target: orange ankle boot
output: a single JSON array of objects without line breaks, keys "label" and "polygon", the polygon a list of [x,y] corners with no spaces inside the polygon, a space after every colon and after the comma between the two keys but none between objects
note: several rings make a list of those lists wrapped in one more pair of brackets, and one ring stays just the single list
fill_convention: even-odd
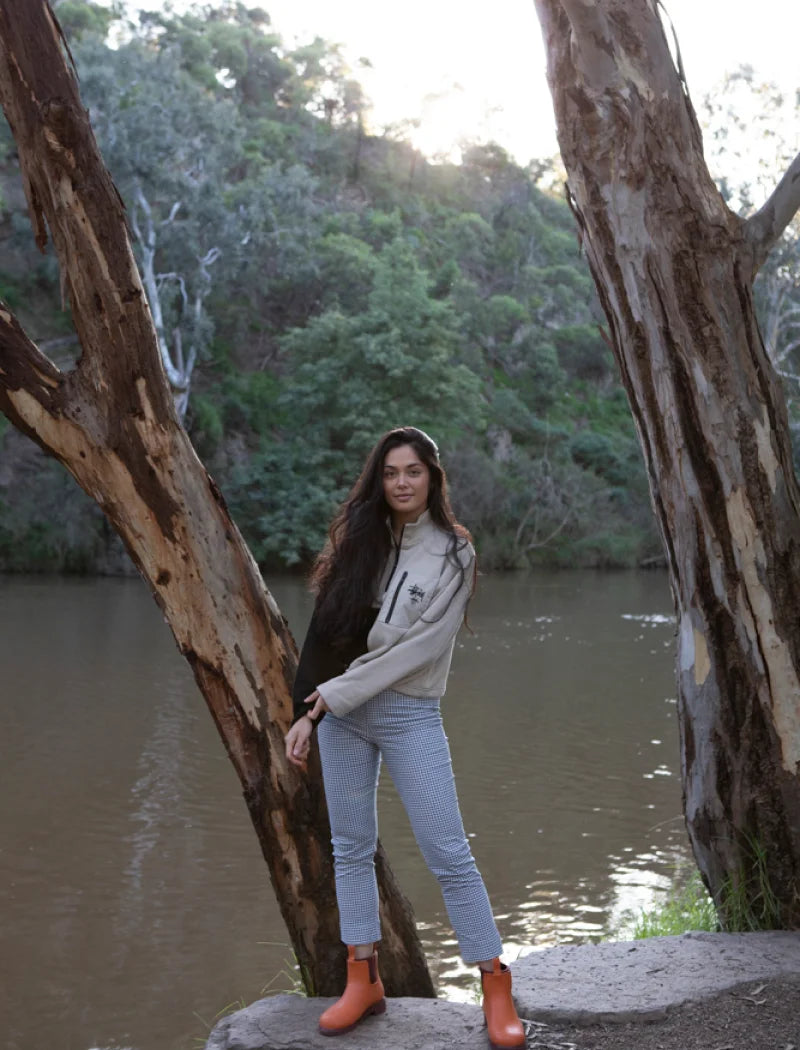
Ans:
[{"label": "orange ankle boot", "polygon": [[481,979],[483,994],[483,1008],[486,1018],[489,1040],[492,1050],[522,1050],[526,1045],[525,1031],[515,1009],[511,994],[511,970],[496,957],[493,961],[493,969],[491,973],[481,969]]},{"label": "orange ankle boot", "polygon": [[383,1014],[386,1009],[383,985],[378,974],[377,961],[377,952],[373,950],[372,955],[364,959],[355,959],[355,947],[348,945],[347,974],[347,984],[342,997],[322,1014],[319,1021],[319,1030],[322,1035],[333,1036],[348,1032],[367,1016]]}]

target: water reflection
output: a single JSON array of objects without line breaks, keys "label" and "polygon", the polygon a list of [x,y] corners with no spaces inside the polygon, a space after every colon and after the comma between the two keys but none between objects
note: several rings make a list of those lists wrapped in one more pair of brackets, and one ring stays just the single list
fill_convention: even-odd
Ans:
[{"label": "water reflection", "polygon": [[[2,741],[0,835],[0,1006],[9,1050],[56,1044],[66,1050],[126,1045],[142,1050],[187,1048],[226,1003],[256,998],[290,958],[285,933],[235,776],[185,664],[144,587],[136,581],[73,581],[0,578],[0,653],[5,731]],[[444,707],[465,821],[511,957],[537,947],[597,938],[618,927],[626,914],[667,891],[688,851],[681,820],[672,655],[674,630],[666,581],[662,575],[574,573],[482,579],[470,616],[474,634],[461,633]],[[436,883],[425,868],[392,785],[385,779],[380,788],[381,834],[394,868],[415,909],[424,941],[446,994],[469,999],[475,979],[460,963]],[[311,610],[299,582],[279,579],[272,588],[293,629],[301,636]]]}]

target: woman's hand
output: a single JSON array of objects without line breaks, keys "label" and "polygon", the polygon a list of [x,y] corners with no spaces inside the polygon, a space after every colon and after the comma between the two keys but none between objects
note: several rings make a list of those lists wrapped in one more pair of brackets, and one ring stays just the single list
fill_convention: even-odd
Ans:
[{"label": "woman's hand", "polygon": [[309,712],[309,716],[315,723],[323,713],[330,710],[322,697],[316,689],[310,696],[305,699],[304,703],[313,706]]},{"label": "woman's hand", "polygon": [[285,752],[287,760],[305,773],[310,746],[310,740],[313,730],[313,722],[305,715],[295,723],[289,730],[285,739]]},{"label": "woman's hand", "polygon": [[310,748],[310,740],[315,723],[323,712],[327,712],[329,709],[320,694],[316,690],[303,702],[308,705],[313,705],[307,715],[297,721],[289,730],[285,739],[286,748],[285,753],[288,761],[305,772]]}]

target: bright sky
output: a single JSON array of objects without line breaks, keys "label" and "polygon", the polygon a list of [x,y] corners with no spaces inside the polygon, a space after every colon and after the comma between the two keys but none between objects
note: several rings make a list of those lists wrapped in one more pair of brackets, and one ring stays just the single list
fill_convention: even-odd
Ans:
[{"label": "bright sky", "polygon": [[[422,120],[414,139],[425,153],[448,152],[463,138],[494,138],[522,162],[557,153],[551,102],[546,82],[542,40],[533,0],[404,0],[403,4],[385,5],[366,0],[262,0],[276,30],[286,39],[303,41],[315,34],[342,44],[353,67],[360,56],[370,58],[374,70],[358,70],[358,75],[374,105],[372,120],[377,126],[405,118]],[[677,31],[688,82],[695,104],[728,72],[743,64],[751,64],[762,77],[775,80],[792,91],[800,88],[800,2],[792,0],[664,0]]]},{"label": "bright sky", "polygon": [[[275,30],[288,42],[305,43],[316,35],[343,45],[344,54],[374,105],[370,120],[375,131],[390,123],[419,120],[419,128],[408,133],[427,155],[453,155],[460,141],[494,139],[522,162],[555,154],[557,149],[540,29],[532,0],[409,0],[392,5],[360,0],[246,0],[268,10]],[[800,2],[793,0],[664,0],[677,31],[689,87],[696,106],[725,74],[744,64],[752,65],[761,78],[777,81],[786,91],[800,90]],[[128,0],[130,7],[161,7],[161,0]],[[373,69],[358,68],[361,56],[370,60]],[[172,0],[176,8],[184,8],[189,0]]]}]

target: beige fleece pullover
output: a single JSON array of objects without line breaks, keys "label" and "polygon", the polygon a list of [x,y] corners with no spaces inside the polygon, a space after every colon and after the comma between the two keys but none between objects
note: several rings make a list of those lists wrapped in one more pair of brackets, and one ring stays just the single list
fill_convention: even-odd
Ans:
[{"label": "beige fleece pullover", "polygon": [[435,526],[427,509],[417,521],[404,526],[400,544],[384,569],[376,602],[380,608],[367,640],[367,652],[353,661],[344,673],[317,686],[318,690],[334,716],[345,715],[382,691],[389,689],[411,696],[438,697],[444,694],[456,635],[472,591],[475,551],[466,540],[459,539],[457,551],[448,554],[452,536]]}]

